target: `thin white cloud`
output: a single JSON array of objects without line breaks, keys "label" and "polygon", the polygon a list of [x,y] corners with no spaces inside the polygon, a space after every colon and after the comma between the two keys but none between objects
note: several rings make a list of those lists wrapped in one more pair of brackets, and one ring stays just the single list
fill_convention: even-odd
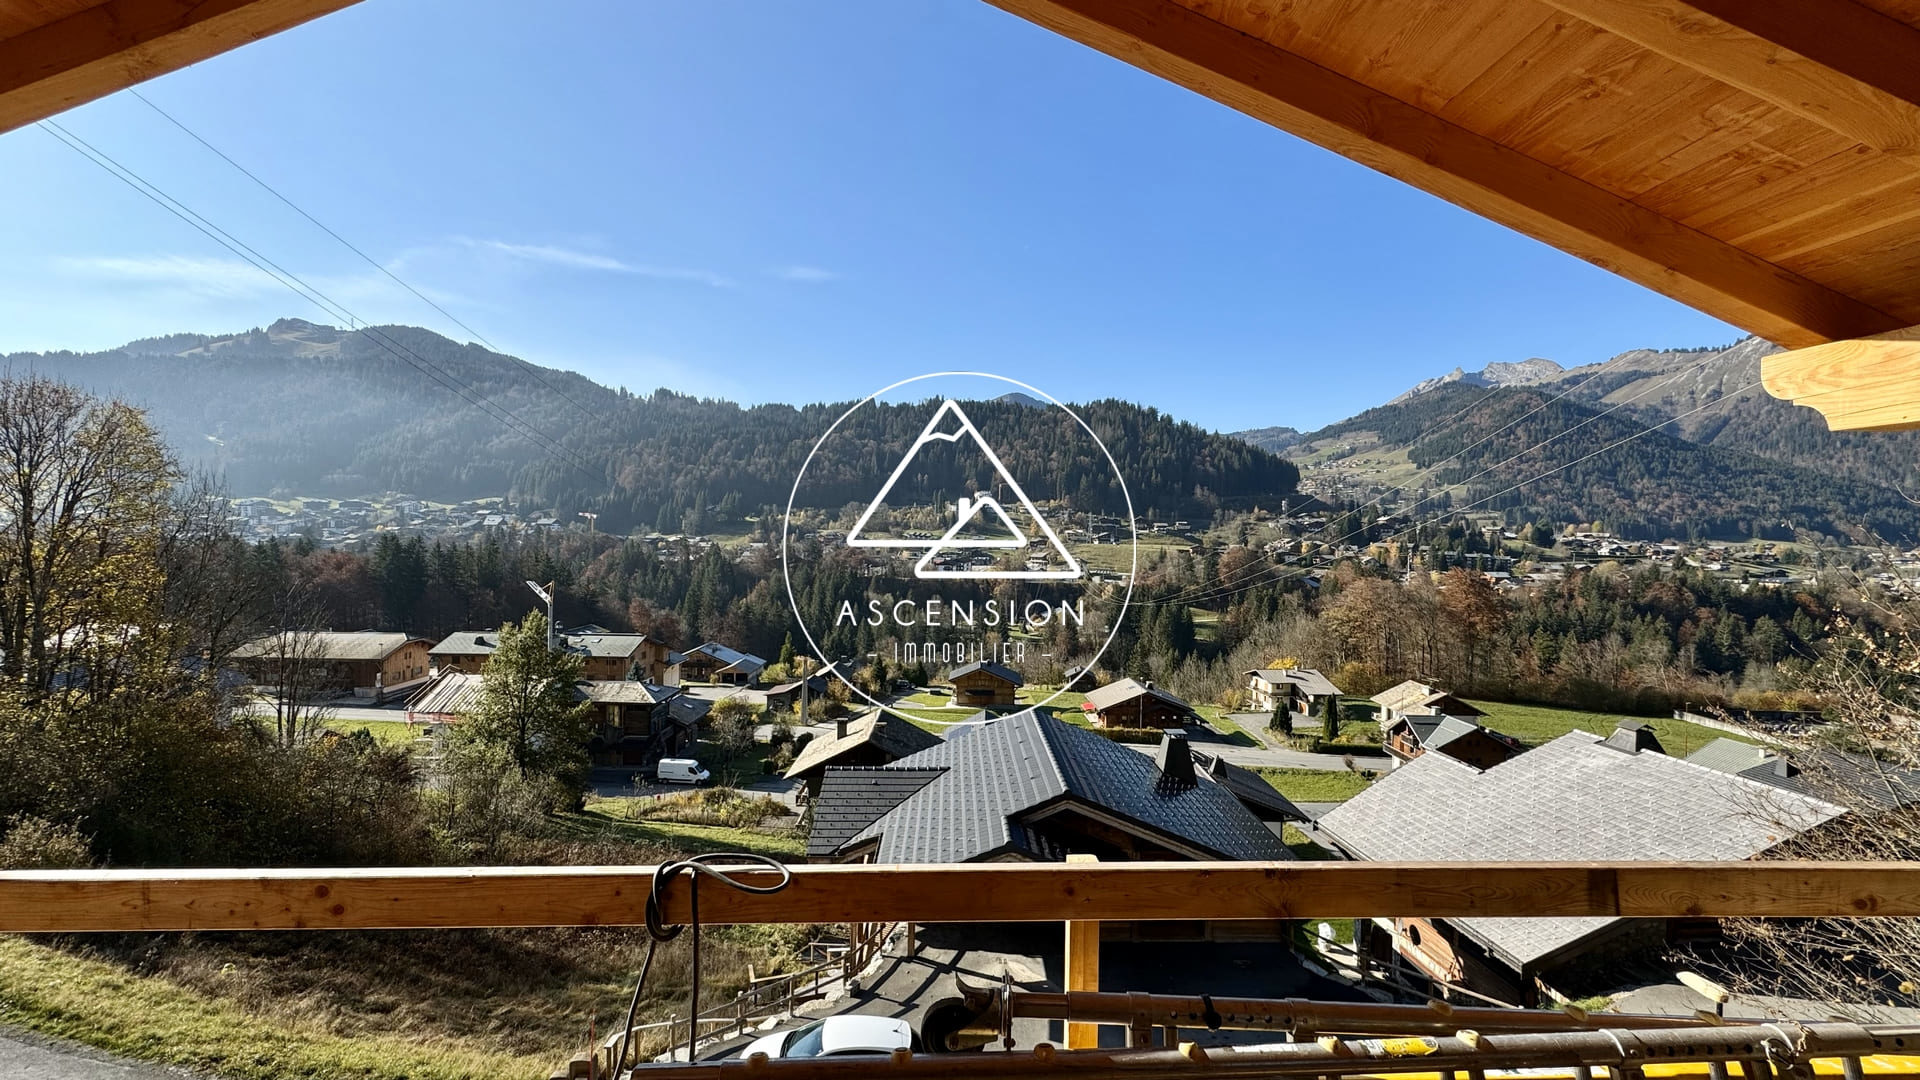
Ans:
[{"label": "thin white cloud", "polygon": [[544,244],[525,244],[496,240],[475,240],[459,237],[459,242],[468,246],[502,254],[514,259],[580,270],[624,273],[664,280],[691,282],[717,288],[729,287],[734,283],[724,275],[704,269],[632,263],[604,254]]},{"label": "thin white cloud", "polygon": [[185,291],[194,295],[215,298],[235,298],[252,296],[284,287],[258,268],[240,259],[175,255],[146,255],[142,256],[58,256],[53,261],[58,270],[73,275],[138,282]]},{"label": "thin white cloud", "polygon": [[768,272],[773,276],[782,280],[794,282],[816,284],[838,280],[842,275],[836,272],[816,266],[800,264],[780,267]]}]

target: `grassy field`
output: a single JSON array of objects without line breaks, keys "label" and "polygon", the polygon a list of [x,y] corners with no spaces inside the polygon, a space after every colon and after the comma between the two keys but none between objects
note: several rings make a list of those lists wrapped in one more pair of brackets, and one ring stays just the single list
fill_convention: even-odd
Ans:
[{"label": "grassy field", "polygon": [[665,845],[686,853],[731,852],[749,852],[777,858],[798,858],[805,853],[805,837],[798,832],[764,832],[759,830],[665,822],[631,820],[628,807],[636,800],[625,798],[594,798],[587,801],[584,813],[563,818],[566,827],[586,835],[601,833],[616,839],[636,843]]},{"label": "grassy field", "polygon": [[[1611,733],[1623,717],[1617,713],[1599,713],[1553,707],[1474,701],[1473,705],[1486,712],[1486,726],[1519,739],[1529,746],[1538,746],[1577,728],[1601,736]],[[1753,740],[1667,717],[1642,717],[1643,722],[1651,726],[1669,755],[1683,758],[1716,738],[1729,737],[1749,742]]]},{"label": "grassy field", "polygon": [[325,728],[344,734],[350,734],[364,729],[380,744],[388,746],[407,746],[424,733],[424,725],[409,725],[401,721],[375,721],[332,719],[324,722]]},{"label": "grassy field", "polygon": [[1356,772],[1345,772],[1262,767],[1257,770],[1274,788],[1294,802],[1341,802],[1353,797],[1366,789],[1370,782]]}]

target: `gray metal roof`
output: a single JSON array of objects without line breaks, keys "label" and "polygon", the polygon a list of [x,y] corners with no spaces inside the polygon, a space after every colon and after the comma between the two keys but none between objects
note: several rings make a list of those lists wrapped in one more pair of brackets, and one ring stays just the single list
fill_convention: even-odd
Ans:
[{"label": "gray metal roof", "polygon": [[576,694],[586,700],[604,704],[655,704],[677,695],[678,690],[637,680],[580,680],[576,685]]},{"label": "gray metal roof", "polygon": [[1096,710],[1103,711],[1144,695],[1154,697],[1177,708],[1190,711],[1191,707],[1182,699],[1162,689],[1131,678],[1123,678],[1089,692],[1085,695],[1087,703]]},{"label": "gray metal roof", "polygon": [[1774,756],[1763,747],[1729,738],[1716,738],[1686,757],[1686,761],[1722,772],[1739,773],[1772,760]]},{"label": "gray metal roof", "polygon": [[[642,634],[582,633],[570,632],[559,635],[558,639],[563,648],[578,655],[600,658],[623,658],[632,656],[648,638]],[[430,648],[430,656],[488,656],[499,647],[500,631],[490,630],[455,631]]]},{"label": "gray metal roof", "polygon": [[892,765],[876,767],[833,768],[826,772],[820,792],[812,802],[812,821],[807,848],[808,856],[824,857],[833,855],[842,845],[946,771],[942,768],[909,768]]},{"label": "gray metal roof", "polygon": [[1021,822],[1028,813],[1056,800],[1071,798],[1126,819],[1148,835],[1157,834],[1226,859],[1283,860],[1293,857],[1273,833],[1226,789],[1209,778],[1177,791],[1156,790],[1159,771],[1149,757],[1094,733],[1027,710],[970,729],[964,738],[947,741],[896,762],[898,767],[943,769],[947,771],[856,835],[852,842],[878,837],[878,861],[892,863],[964,862],[1009,852],[1047,859],[1057,853],[1044,837],[1029,831]]},{"label": "gray metal roof", "polygon": [[411,713],[424,713],[448,716],[458,716],[469,712],[477,705],[482,687],[483,675],[454,671],[444,671],[435,676],[407,702],[407,711]]},{"label": "gray metal roof", "polygon": [[[1711,861],[1747,859],[1845,811],[1840,806],[1651,752],[1627,752],[1605,745],[1599,736],[1577,730],[1482,772],[1443,754],[1422,754],[1317,820],[1318,826],[1355,858],[1384,861],[1497,862],[1534,861]],[[1617,921],[1609,917],[1574,918],[1462,918],[1451,921],[1518,968],[1566,948]]]},{"label": "gray metal roof", "polygon": [[249,642],[235,649],[232,655],[239,659],[273,657],[291,654],[296,658],[320,661],[380,661],[399,648],[417,639],[405,633],[369,631],[346,632],[320,631],[293,631],[268,635]]},{"label": "gray metal roof", "polygon": [[949,681],[978,671],[990,674],[1017,687],[1023,685],[1023,678],[1016,672],[1000,664],[991,662],[974,662],[952,669],[948,674]]},{"label": "gray metal roof", "polygon": [[1306,668],[1285,669],[1256,669],[1245,674],[1257,675],[1271,685],[1291,684],[1308,696],[1333,696],[1341,693],[1338,687],[1316,669]]}]

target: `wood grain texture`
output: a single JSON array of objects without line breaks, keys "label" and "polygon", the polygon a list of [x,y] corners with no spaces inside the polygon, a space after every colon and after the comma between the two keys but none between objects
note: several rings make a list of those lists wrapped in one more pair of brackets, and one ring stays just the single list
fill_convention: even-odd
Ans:
[{"label": "wood grain texture", "polygon": [[108,0],[0,39],[0,132],[8,131],[351,5],[357,0]]},{"label": "wood grain texture", "polygon": [[[1064,989],[1068,991],[1100,991],[1100,945],[1101,927],[1098,921],[1073,920],[1065,922],[1064,963]],[[1066,1030],[1066,1045],[1068,1049],[1089,1049],[1098,1047],[1099,1026],[1091,1023],[1068,1023]],[[1097,857],[1090,854],[1070,854],[1067,859],[1068,866],[1081,866],[1098,863]]]},{"label": "wood grain texture", "polygon": [[[1895,329],[1906,322],[1668,218],[1498,142],[1168,0],[989,0],[1002,8],[1539,239],[1767,338],[1794,347]],[[1588,37],[1560,34],[1575,57],[1598,45]],[[1509,122],[1538,125],[1544,118],[1516,115]]]},{"label": "wood grain texture", "polygon": [[1545,0],[1552,6],[1718,81],[1789,110],[1881,152],[1908,158],[1920,168],[1920,30],[1847,0]]},{"label": "wood grain texture", "polygon": [[[1746,862],[1693,864],[1627,863],[1427,864],[1365,863],[968,864],[949,866],[806,865],[792,867],[792,884],[775,895],[750,895],[709,884],[701,890],[702,920],[715,923],[793,923],[1334,918],[1388,916],[1801,916],[1920,915],[1920,864]],[[639,924],[653,875],[648,867],[485,868],[444,869],[0,871],[0,932],[429,928]],[[668,890],[667,919],[687,919],[687,886],[683,880]]]},{"label": "wood grain texture", "polygon": [[1767,356],[1762,362],[1762,383],[1770,395],[1820,410],[1832,430],[1900,430],[1920,427],[1920,325],[1863,339],[1843,341]]}]

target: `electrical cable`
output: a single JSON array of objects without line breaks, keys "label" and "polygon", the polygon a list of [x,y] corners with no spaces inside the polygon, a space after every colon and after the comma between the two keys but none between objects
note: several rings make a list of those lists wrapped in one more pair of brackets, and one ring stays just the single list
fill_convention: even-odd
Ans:
[{"label": "electrical cable", "polygon": [[[644,924],[649,936],[647,951],[635,983],[610,1080],[617,1080],[625,1067],[639,1004],[659,944],[673,940],[690,927],[692,934],[691,995],[689,1014],[688,1062],[692,1062],[698,1034],[701,957],[698,901],[700,877],[711,876],[734,890],[755,894],[775,894],[791,883],[791,870],[784,864],[767,857],[749,853],[725,852],[698,855],[657,866],[644,909]],[[664,895],[674,879],[683,874],[689,875],[689,923],[682,925],[664,922]],[[741,870],[771,871],[779,876],[770,884],[753,884],[735,875]]]},{"label": "electrical cable", "polygon": [[507,409],[487,399],[484,394],[370,324],[299,277],[279,265],[83,139],[52,121],[40,121],[38,126],[69,147],[269,277],[368,338],[393,357],[409,364],[433,381],[528,440],[553,457],[597,479],[605,479],[577,455]]},{"label": "electrical cable", "polygon": [[470,335],[495,354],[517,361],[543,386],[591,418],[604,421],[606,417],[582,404],[543,376],[538,366],[523,358],[505,353],[484,336],[393,271],[314,216],[259,176],[241,164],[192,128],[132,87],[127,92],[237,171],[398,285]]}]

